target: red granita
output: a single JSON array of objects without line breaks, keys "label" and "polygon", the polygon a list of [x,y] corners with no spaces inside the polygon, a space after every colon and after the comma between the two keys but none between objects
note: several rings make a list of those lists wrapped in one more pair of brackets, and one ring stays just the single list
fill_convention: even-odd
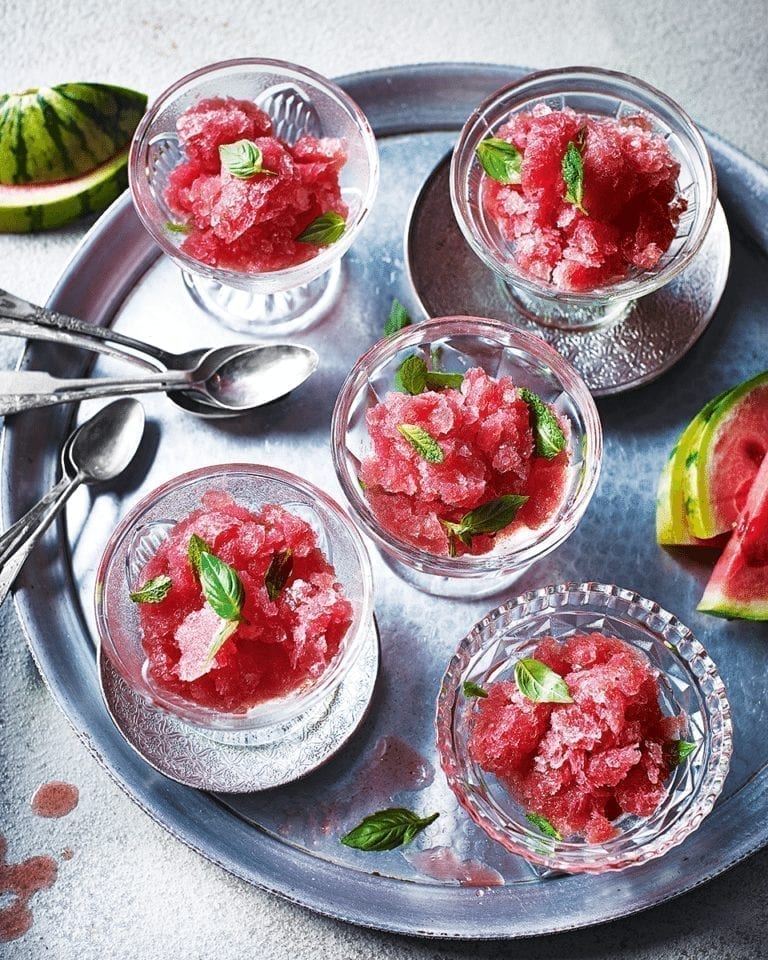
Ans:
[{"label": "red granita", "polygon": [[[169,208],[190,231],[180,246],[185,253],[211,266],[255,273],[268,272],[293,266],[315,257],[321,246],[297,241],[297,237],[317,218],[331,211],[346,219],[348,211],[341,195],[338,175],[347,158],[341,140],[303,136],[292,145],[273,135],[270,117],[253,103],[231,98],[206,98],[185,111],[176,123],[186,158],[172,170],[164,196]],[[261,153],[263,170],[246,178],[236,177],[222,162],[218,147],[243,141],[250,140]]]},{"label": "red granita", "polygon": [[[487,214],[498,226],[504,238],[513,244],[515,263],[523,272],[563,290],[586,291],[626,278],[632,271],[653,269],[672,241],[686,202],[678,193],[677,180],[680,168],[662,137],[651,132],[649,121],[640,116],[615,118],[590,116],[567,109],[555,111],[540,103],[532,111],[516,114],[493,135],[511,143],[523,154],[519,184],[503,184],[485,175],[483,179],[483,203]],[[583,188],[582,209],[565,199],[566,190],[561,163],[570,143],[578,148],[583,166]]]},{"label": "red granita", "polygon": [[[480,368],[472,368],[464,375],[461,387],[425,391],[417,395],[392,392],[368,411],[366,418],[373,451],[362,460],[359,477],[369,503],[381,526],[408,544],[436,555],[489,553],[500,540],[544,525],[564,499],[569,458],[565,447],[550,460],[536,454],[531,409],[510,377],[493,378]],[[509,494],[529,497],[511,522],[496,533],[476,533],[467,544],[450,535],[445,523],[459,524],[467,513]],[[442,462],[430,462],[406,439],[400,428],[403,424],[422,429],[440,447]],[[568,424],[558,420],[565,441]]]},{"label": "red granita", "polygon": [[673,762],[673,745],[687,727],[686,716],[665,717],[659,704],[660,689],[656,673],[645,655],[622,640],[598,633],[574,636],[561,643],[550,637],[540,639],[533,656],[563,677],[574,703],[533,702],[522,694],[515,681],[498,681],[488,686],[486,699],[479,699],[469,745],[470,756],[482,768],[498,777],[527,812],[545,817],[565,838],[578,836],[597,844],[618,834],[614,821],[623,814],[650,816],[661,803]]},{"label": "red granita", "polygon": [[[241,713],[264,701],[286,695],[318,679],[334,657],[352,621],[352,609],[309,524],[277,504],[267,504],[255,513],[238,505],[223,491],[205,493],[200,508],[176,524],[142,572],[142,583],[164,575],[170,577],[172,586],[162,601],[139,603],[142,644],[148,659],[150,680],[157,686],[192,701],[221,711]],[[242,621],[211,659],[212,642],[224,623],[206,600],[198,574],[189,560],[189,543],[193,533],[202,539],[213,554],[237,572],[243,587]],[[291,550],[292,569],[274,601],[267,592],[266,575],[274,558]]]}]

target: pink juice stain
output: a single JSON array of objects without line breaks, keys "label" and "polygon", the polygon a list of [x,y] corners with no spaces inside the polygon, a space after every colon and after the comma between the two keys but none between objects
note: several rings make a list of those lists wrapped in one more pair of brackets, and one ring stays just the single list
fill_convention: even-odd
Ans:
[{"label": "pink juice stain", "polygon": [[62,781],[51,781],[40,786],[32,797],[31,807],[35,815],[46,818],[58,818],[66,816],[74,810],[79,801],[79,791],[76,786]]},{"label": "pink juice stain", "polygon": [[6,942],[17,939],[29,931],[34,920],[29,905],[31,899],[37,892],[51,887],[56,879],[58,870],[56,862],[51,856],[34,856],[14,865],[6,862],[7,843],[6,838],[0,835],[0,903],[4,903],[10,895],[10,902],[0,908],[0,941]]},{"label": "pink juice stain", "polygon": [[422,874],[437,880],[456,882],[464,886],[500,886],[505,884],[504,876],[495,869],[476,859],[460,859],[450,847],[439,846],[408,854],[407,858],[414,868]]}]

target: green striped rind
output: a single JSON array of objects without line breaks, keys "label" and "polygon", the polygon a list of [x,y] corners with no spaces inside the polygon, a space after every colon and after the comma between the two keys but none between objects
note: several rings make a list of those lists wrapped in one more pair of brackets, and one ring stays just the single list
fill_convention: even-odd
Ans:
[{"label": "green striped rind", "polygon": [[756,621],[768,621],[768,600],[755,601],[740,603],[732,598],[728,597],[716,588],[706,590],[697,608],[698,611],[727,619],[738,619]]},{"label": "green striped rind", "polygon": [[696,415],[684,430],[666,462],[659,479],[656,501],[656,528],[657,542],[662,545],[699,545],[701,540],[692,534],[688,521],[688,512],[691,505],[687,501],[685,489],[685,473],[693,458],[697,458],[700,438],[714,409],[732,391],[728,390],[708,402]]},{"label": "green striped rind", "polygon": [[34,232],[58,227],[82,216],[103,210],[127,188],[128,147],[126,147],[119,155],[97,169],[79,178],[58,183],[26,186],[0,186],[0,232],[21,233]]},{"label": "green striped rind", "polygon": [[695,458],[688,458],[683,477],[683,484],[688,526],[693,536],[702,539],[710,539],[728,531],[718,521],[712,504],[710,478],[714,449],[721,430],[727,427],[728,420],[737,414],[738,406],[751,391],[768,383],[768,370],[722,394],[713,401],[713,407],[707,418],[705,426],[698,440]]},{"label": "green striped rind", "polygon": [[76,178],[95,170],[128,146],[146,107],[147,95],[129,89],[104,84],[70,83],[51,87],[44,87],[18,94],[0,95],[0,184],[13,185],[32,183],[48,183]]}]

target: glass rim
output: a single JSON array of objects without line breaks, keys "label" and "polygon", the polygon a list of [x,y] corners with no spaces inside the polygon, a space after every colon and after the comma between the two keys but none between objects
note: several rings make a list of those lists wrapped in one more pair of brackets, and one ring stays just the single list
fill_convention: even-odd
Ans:
[{"label": "glass rim", "polygon": [[[642,79],[623,72],[588,66],[571,66],[532,72],[510,82],[486,97],[469,116],[463,125],[452,154],[449,178],[451,202],[459,228],[473,251],[483,262],[507,282],[520,287],[532,295],[566,304],[585,306],[641,297],[666,284],[682,271],[699,251],[713,219],[717,201],[717,178],[710,152],[699,129],[687,112],[667,94]],[[610,94],[610,84],[621,84],[645,97],[657,101],[680,125],[704,171],[705,205],[694,239],[687,242],[677,255],[659,270],[642,270],[637,277],[620,279],[591,291],[561,290],[551,284],[546,284],[516,268],[514,261],[507,261],[491,250],[476,227],[471,213],[467,188],[469,172],[475,160],[475,148],[480,141],[505,121],[502,115],[489,124],[486,115],[519,96],[521,105],[556,94],[558,90],[548,90],[549,85],[560,80],[562,86],[569,81],[585,83],[591,80],[603,85],[601,89],[582,92]],[[640,110],[653,115],[657,112],[648,105],[637,104]],[[562,93],[583,91],[562,89]]]}]

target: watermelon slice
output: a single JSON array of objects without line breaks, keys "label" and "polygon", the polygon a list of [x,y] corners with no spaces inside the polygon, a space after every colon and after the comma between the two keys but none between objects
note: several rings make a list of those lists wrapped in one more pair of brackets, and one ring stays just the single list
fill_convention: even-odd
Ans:
[{"label": "watermelon slice", "polygon": [[746,504],[738,519],[734,532],[714,569],[697,610],[724,617],[757,620],[768,620],[768,457],[764,457],[747,497]]},{"label": "watermelon slice", "polygon": [[691,534],[696,538],[709,539],[731,531],[745,506],[750,489],[768,449],[768,370],[743,383],[717,398],[695,448],[691,448],[686,456],[683,483],[687,522]]}]

